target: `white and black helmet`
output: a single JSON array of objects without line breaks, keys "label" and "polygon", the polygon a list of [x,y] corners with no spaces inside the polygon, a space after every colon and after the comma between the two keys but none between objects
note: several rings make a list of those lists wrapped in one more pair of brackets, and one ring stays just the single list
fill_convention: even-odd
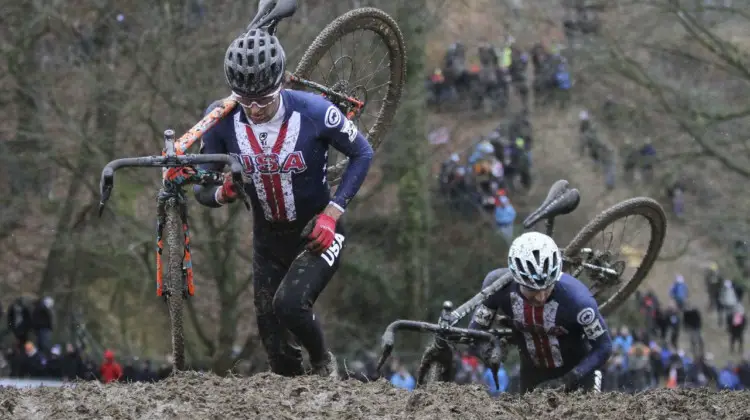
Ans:
[{"label": "white and black helmet", "polygon": [[508,258],[508,266],[516,282],[531,289],[538,290],[543,290],[548,288],[558,281],[562,274],[562,256],[554,240],[547,235],[537,232],[527,232],[515,239],[510,246]]},{"label": "white and black helmet", "polygon": [[270,34],[264,29],[252,29],[237,37],[230,45],[225,54],[224,68],[226,80],[233,92],[241,95],[256,96],[261,96],[272,92],[280,86],[283,80],[285,69],[285,53],[276,36]]}]

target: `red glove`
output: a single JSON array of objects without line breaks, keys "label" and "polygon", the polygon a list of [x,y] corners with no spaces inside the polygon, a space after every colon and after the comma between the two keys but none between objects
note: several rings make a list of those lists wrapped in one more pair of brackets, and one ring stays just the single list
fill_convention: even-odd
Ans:
[{"label": "red glove", "polygon": [[235,185],[233,181],[231,173],[224,173],[224,181],[222,185],[218,188],[215,196],[216,200],[219,204],[224,204],[228,203],[233,202],[238,198],[239,194]]},{"label": "red glove", "polygon": [[308,250],[315,253],[320,254],[329,248],[333,244],[335,234],[336,222],[332,217],[325,214],[320,214],[317,218],[313,229],[311,233],[307,238],[311,240],[307,247]]}]

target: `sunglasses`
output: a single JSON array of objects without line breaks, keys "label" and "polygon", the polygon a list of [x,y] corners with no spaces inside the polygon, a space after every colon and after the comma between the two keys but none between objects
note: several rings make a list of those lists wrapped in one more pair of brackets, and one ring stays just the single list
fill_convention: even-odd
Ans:
[{"label": "sunglasses", "polygon": [[281,86],[274,91],[266,95],[256,97],[244,96],[232,91],[232,99],[234,100],[244,107],[249,108],[254,105],[258,108],[264,108],[272,104],[279,94],[281,89]]}]

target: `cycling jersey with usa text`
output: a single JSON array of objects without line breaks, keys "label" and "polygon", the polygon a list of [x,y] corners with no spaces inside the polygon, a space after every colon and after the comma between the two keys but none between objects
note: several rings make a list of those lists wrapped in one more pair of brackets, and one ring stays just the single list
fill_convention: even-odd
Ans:
[{"label": "cycling jersey with usa text", "polygon": [[[514,331],[513,342],[519,347],[522,361],[522,370],[555,373],[555,377],[570,372],[579,380],[604,364],[610,356],[612,348],[611,338],[604,320],[599,312],[597,303],[588,288],[577,279],[565,273],[556,284],[547,302],[542,306],[532,305],[522,294],[518,283],[512,282],[486,299],[483,305],[477,308],[469,328],[488,330],[498,314],[509,318]],[[489,272],[483,284],[484,289],[509,271],[506,267]]]},{"label": "cycling jersey with usa text", "polygon": [[[245,175],[251,181],[245,184],[245,189],[251,199],[256,223],[286,223],[303,224],[311,219],[331,202],[343,211],[359,189],[368,171],[373,155],[372,148],[353,122],[348,119],[331,103],[320,95],[286,89],[281,92],[279,110],[271,120],[262,124],[250,124],[243,109],[239,106],[204,135],[201,144],[201,153],[207,154],[216,153],[231,154],[239,157],[245,169]],[[327,179],[328,146],[332,146],[349,158],[349,164],[342,176],[342,180],[332,199]],[[221,165],[204,165],[204,169],[221,170]]]}]

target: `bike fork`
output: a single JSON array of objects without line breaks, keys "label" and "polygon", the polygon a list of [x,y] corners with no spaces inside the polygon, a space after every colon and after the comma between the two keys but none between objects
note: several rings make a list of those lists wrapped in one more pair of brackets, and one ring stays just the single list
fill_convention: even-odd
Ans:
[{"label": "bike fork", "polygon": [[[194,284],[192,264],[192,259],[190,251],[190,239],[189,228],[187,218],[187,204],[185,198],[180,194],[174,194],[161,190],[157,200],[157,249],[156,262],[157,268],[156,276],[157,296],[162,296],[166,299],[167,295],[164,290],[162,265],[163,243],[163,234],[164,226],[166,223],[167,205],[169,198],[175,198],[181,221],[184,240],[184,246],[183,263],[181,272],[182,286],[182,294],[184,298],[194,295]],[[168,289],[167,293],[173,292]]]}]

